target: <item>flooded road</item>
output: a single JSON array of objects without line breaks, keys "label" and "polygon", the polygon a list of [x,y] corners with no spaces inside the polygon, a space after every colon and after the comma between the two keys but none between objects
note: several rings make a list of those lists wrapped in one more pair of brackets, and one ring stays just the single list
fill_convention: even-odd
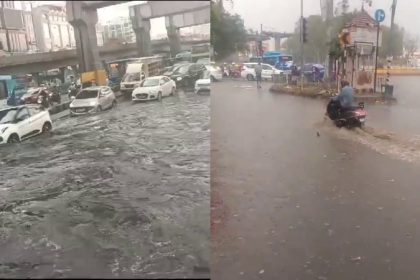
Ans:
[{"label": "flooded road", "polygon": [[387,105],[378,104],[374,105],[367,105],[367,109],[369,112],[370,123],[377,129],[390,131],[396,133],[401,136],[408,137],[415,135],[420,135],[420,126],[418,121],[420,118],[420,77],[406,77],[391,77],[391,81],[394,86],[394,95],[397,100],[397,104]]},{"label": "flooded road", "polygon": [[321,101],[268,92],[269,84],[265,83],[262,90],[257,91],[254,83],[226,81],[213,85],[211,117],[212,241],[212,279],[317,279],[321,280],[332,279],[384,279],[417,279],[420,240],[418,234],[420,207],[418,202],[420,198],[418,169],[420,165],[417,148],[405,142],[415,135],[414,129],[405,135],[388,135],[390,127],[377,128],[375,113],[369,114],[367,131],[349,131],[333,127],[328,121],[324,121],[325,103]]},{"label": "flooded road", "polygon": [[93,116],[60,119],[53,124],[54,130],[51,135],[37,137],[15,146],[0,147],[0,277],[55,277],[127,277],[131,278],[182,277],[209,277],[209,209],[210,205],[209,150],[209,96],[199,96],[181,91],[173,97],[164,98],[162,102],[139,103],[121,102],[115,109]]}]

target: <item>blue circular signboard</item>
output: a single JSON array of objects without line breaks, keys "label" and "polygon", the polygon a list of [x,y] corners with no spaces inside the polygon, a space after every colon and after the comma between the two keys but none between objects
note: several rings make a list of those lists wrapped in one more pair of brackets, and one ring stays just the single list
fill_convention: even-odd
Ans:
[{"label": "blue circular signboard", "polygon": [[380,9],[378,9],[377,11],[376,9],[375,15],[375,19],[378,23],[383,22],[385,18],[385,14],[384,10]]}]

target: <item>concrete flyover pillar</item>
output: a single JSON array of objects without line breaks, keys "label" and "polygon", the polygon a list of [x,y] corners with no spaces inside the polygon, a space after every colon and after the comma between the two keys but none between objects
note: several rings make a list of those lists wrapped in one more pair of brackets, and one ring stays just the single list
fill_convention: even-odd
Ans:
[{"label": "concrete flyover pillar", "polygon": [[275,37],[275,51],[280,51],[281,49],[281,38],[279,37]]},{"label": "concrete flyover pillar", "polygon": [[172,57],[173,57],[178,53],[181,51],[181,44],[179,28],[175,26],[173,16],[167,16],[169,17],[165,17],[166,26],[168,38],[169,39],[170,51]]},{"label": "concrete flyover pillar", "polygon": [[83,6],[84,2],[80,1],[66,1],[67,20],[74,28],[78,60],[79,70],[83,73],[98,70],[103,68],[100,58],[97,43],[96,30],[95,26],[98,20],[96,9],[89,9]]},{"label": "concrete flyover pillar", "polygon": [[130,9],[130,16],[132,23],[132,27],[136,37],[136,41],[138,53],[140,57],[148,56],[152,55],[151,43],[150,30],[151,28],[150,19],[145,19],[141,16],[139,6],[132,6],[128,9]]}]

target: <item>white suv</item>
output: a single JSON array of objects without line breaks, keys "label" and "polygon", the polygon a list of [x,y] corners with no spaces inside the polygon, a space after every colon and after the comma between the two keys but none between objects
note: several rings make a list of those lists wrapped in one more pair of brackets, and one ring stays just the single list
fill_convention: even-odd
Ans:
[{"label": "white suv", "polygon": [[[244,63],[243,66],[241,73],[241,77],[246,79],[250,81],[252,81],[256,79],[255,66],[259,63]],[[262,67],[262,79],[269,80],[273,79],[273,74],[280,74],[284,72],[280,70],[279,70],[272,66],[271,65],[262,63],[261,65]]]},{"label": "white suv", "polygon": [[52,122],[48,110],[43,110],[35,106],[20,106],[16,107],[11,107],[0,110],[0,144],[9,143],[16,143],[24,140],[36,135],[50,131],[52,128]]}]

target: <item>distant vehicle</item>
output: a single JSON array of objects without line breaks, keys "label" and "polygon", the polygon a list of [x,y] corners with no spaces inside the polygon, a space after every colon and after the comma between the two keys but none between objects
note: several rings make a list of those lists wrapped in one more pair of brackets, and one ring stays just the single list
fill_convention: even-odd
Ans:
[{"label": "distant vehicle", "polygon": [[199,59],[198,59],[196,63],[206,65],[210,65],[211,63],[210,58],[201,58]]},{"label": "distant vehicle", "polygon": [[300,67],[298,67],[299,71],[303,71],[303,76],[305,77],[308,82],[314,82],[321,81],[324,79],[325,73],[325,69],[323,65],[309,63],[304,65],[303,69]]},{"label": "distant vehicle", "polygon": [[173,72],[179,67],[186,64],[190,64],[191,63],[186,61],[183,61],[179,62],[171,66],[166,67],[164,73],[161,75],[168,76],[172,75]]},{"label": "distant vehicle", "polygon": [[35,87],[33,88],[28,88],[26,93],[21,97],[21,102],[23,102],[25,104],[38,104],[38,102],[41,96],[43,96],[47,99],[49,100],[50,93],[51,93],[47,88],[43,87]]},{"label": "distant vehicle", "polygon": [[195,83],[195,93],[198,94],[202,92],[210,92],[211,84],[211,72],[207,70],[208,71],[203,72],[201,79],[197,80]]},{"label": "distant vehicle", "polygon": [[42,110],[35,106],[30,106],[22,105],[24,106],[12,107],[6,109],[0,110],[0,144],[9,143],[17,143],[39,134],[48,132],[52,130],[52,122],[48,110]]},{"label": "distant vehicle", "polygon": [[208,42],[207,44],[203,44],[195,45],[192,46],[191,51],[192,61],[197,63],[198,59],[205,58],[210,58],[211,50],[211,46]]},{"label": "distant vehicle", "polygon": [[263,57],[251,57],[250,60],[251,64],[253,61],[254,63],[261,62],[273,66],[277,69],[284,71],[287,73],[291,70],[291,66],[293,65],[293,58],[292,56],[283,54],[279,52],[268,52],[264,53]]},{"label": "distant vehicle", "polygon": [[[259,63],[244,63],[242,67],[241,76],[243,78],[245,78],[250,81],[256,80],[255,66]],[[284,73],[283,71],[279,70],[268,64],[261,63],[262,69],[262,79],[268,80],[272,79],[274,74],[280,74]]]},{"label": "distant vehicle", "polygon": [[223,76],[223,74],[220,68],[220,67],[209,64],[210,65],[205,65],[207,71],[209,71],[210,75],[211,82],[212,81],[218,81],[222,80]]},{"label": "distant vehicle", "polygon": [[122,79],[122,81],[120,85],[120,89],[123,94],[131,94],[133,91],[133,89],[141,84],[145,78],[153,76],[161,75],[164,69],[163,58],[158,56],[154,56],[152,57],[148,57],[140,58],[135,62],[131,62],[127,65],[126,72]]},{"label": "distant vehicle", "polygon": [[117,105],[117,102],[115,94],[109,86],[93,86],[81,90],[72,101],[69,106],[70,110],[70,116],[73,116],[99,112],[103,110],[112,108]]},{"label": "distant vehicle", "polygon": [[186,61],[190,62],[192,57],[192,55],[190,51],[187,51],[183,52],[176,54],[175,59],[177,61]]},{"label": "distant vehicle", "polygon": [[140,87],[135,88],[132,94],[132,102],[140,101],[155,100],[160,100],[166,96],[174,95],[176,91],[176,83],[168,77],[164,76],[156,76],[152,77],[146,78]]},{"label": "distant vehicle", "polygon": [[27,89],[24,87],[20,86],[13,88],[13,93],[7,99],[7,105],[12,106],[16,106],[25,104],[25,100],[21,98],[27,93]]},{"label": "distant vehicle", "polygon": [[190,64],[186,64],[179,67],[174,70],[174,71],[170,76],[170,78],[176,82],[178,88],[182,87],[186,87],[193,88],[196,80],[200,79],[200,78],[205,70],[206,70],[205,66],[201,64],[192,63]]}]

